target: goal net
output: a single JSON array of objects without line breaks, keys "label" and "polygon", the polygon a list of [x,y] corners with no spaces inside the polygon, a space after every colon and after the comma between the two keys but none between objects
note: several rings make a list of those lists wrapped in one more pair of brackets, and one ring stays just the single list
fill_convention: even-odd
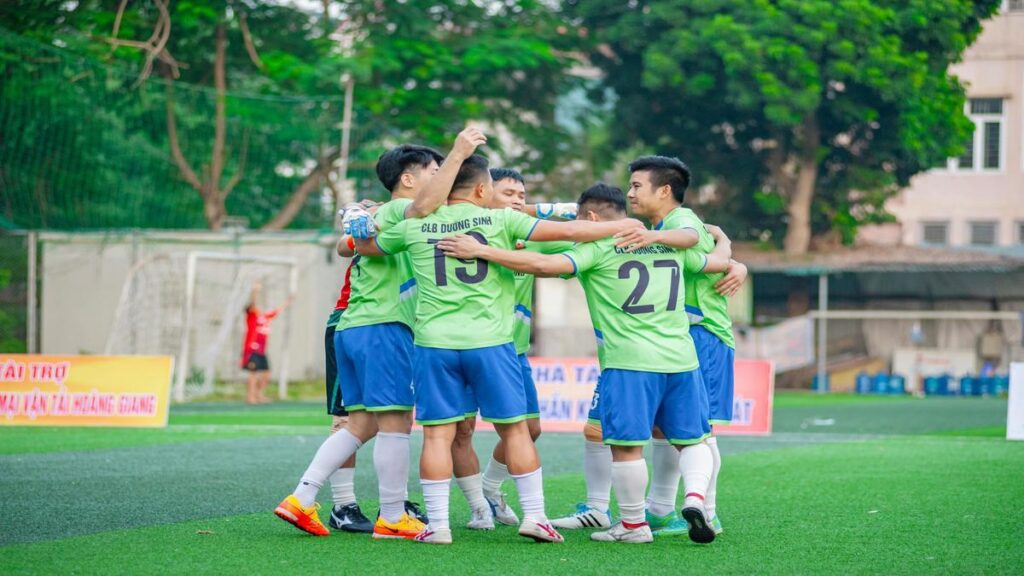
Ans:
[{"label": "goal net", "polygon": [[[262,284],[260,307],[265,309],[281,304],[297,287],[297,264],[293,258],[242,256],[221,253],[191,252],[187,254],[160,254],[144,258],[132,268],[125,282],[105,350],[107,354],[146,355],[172,355],[175,359],[173,398],[179,402],[210,396],[216,391],[219,383],[245,378],[240,365],[241,350],[245,329],[244,311],[255,283]],[[278,375],[279,397],[287,392],[290,316],[286,315],[274,322],[283,328],[272,340],[280,339],[284,352],[272,368]]]}]

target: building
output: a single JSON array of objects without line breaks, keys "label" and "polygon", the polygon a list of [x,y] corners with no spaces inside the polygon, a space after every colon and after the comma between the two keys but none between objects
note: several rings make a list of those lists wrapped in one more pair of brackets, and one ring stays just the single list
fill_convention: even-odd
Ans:
[{"label": "building", "polygon": [[942,246],[1015,246],[1024,244],[1024,0],[1007,0],[997,15],[987,22],[977,40],[966,52],[964,61],[951,70],[966,83],[969,100],[966,112],[975,124],[974,134],[962,155],[948,160],[945,167],[917,175],[907,189],[889,203],[888,208],[901,223],[897,228],[872,227],[865,230],[862,239],[871,242]]}]

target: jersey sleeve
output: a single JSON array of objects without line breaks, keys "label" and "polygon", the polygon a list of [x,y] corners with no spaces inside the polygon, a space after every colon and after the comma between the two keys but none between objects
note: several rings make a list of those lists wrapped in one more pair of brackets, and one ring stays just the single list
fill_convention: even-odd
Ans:
[{"label": "jersey sleeve", "polygon": [[577,276],[595,267],[600,262],[600,253],[595,242],[588,242],[574,245],[570,250],[560,253],[573,263],[574,272],[563,277]]},{"label": "jersey sleeve", "polygon": [[549,242],[537,242],[527,243],[526,250],[548,255],[555,254],[561,254],[570,250],[574,247],[575,243],[567,241],[553,241]]},{"label": "jersey sleeve", "polygon": [[707,265],[707,256],[698,250],[694,249],[686,249],[682,255],[684,263],[684,272],[690,274],[701,274]]},{"label": "jersey sleeve", "polygon": [[505,208],[502,212],[502,216],[504,223],[504,228],[509,246],[514,246],[517,240],[528,240],[532,234],[534,229],[540,220],[509,208]]},{"label": "jersey sleeve", "polygon": [[703,222],[691,211],[685,211],[677,217],[666,223],[668,229],[692,229],[700,231],[704,228]]},{"label": "jersey sleeve", "polygon": [[393,254],[407,250],[406,234],[408,227],[409,220],[404,220],[388,228],[376,236],[375,241],[379,249],[386,254]]},{"label": "jersey sleeve", "polygon": [[411,200],[405,199],[397,199],[388,202],[380,207],[374,216],[374,220],[379,229],[385,230],[405,220],[405,210],[411,204]]}]

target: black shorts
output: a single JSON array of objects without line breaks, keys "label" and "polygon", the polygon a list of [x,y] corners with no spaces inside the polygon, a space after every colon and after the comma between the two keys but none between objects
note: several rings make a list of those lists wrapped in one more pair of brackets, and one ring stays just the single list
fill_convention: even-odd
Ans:
[{"label": "black shorts", "polygon": [[334,339],[336,324],[342,312],[335,310],[330,317],[325,332],[325,375],[327,412],[334,416],[347,416],[349,412],[345,409],[342,397],[341,388],[337,379],[337,366]]},{"label": "black shorts", "polygon": [[269,369],[268,359],[265,354],[251,353],[248,358],[245,364],[245,370],[252,372],[268,371]]}]

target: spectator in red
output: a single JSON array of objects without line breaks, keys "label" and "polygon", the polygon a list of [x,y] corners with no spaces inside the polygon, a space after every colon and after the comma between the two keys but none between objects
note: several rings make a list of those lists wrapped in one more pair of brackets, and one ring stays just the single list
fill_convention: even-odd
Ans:
[{"label": "spectator in red", "polygon": [[257,281],[253,286],[249,303],[246,309],[246,333],[242,356],[242,367],[249,372],[247,387],[247,404],[258,404],[269,403],[271,400],[265,396],[265,390],[269,382],[269,364],[267,356],[267,339],[270,332],[270,321],[291,304],[293,299],[292,295],[278,308],[265,313],[257,306],[258,296],[263,286]]}]

